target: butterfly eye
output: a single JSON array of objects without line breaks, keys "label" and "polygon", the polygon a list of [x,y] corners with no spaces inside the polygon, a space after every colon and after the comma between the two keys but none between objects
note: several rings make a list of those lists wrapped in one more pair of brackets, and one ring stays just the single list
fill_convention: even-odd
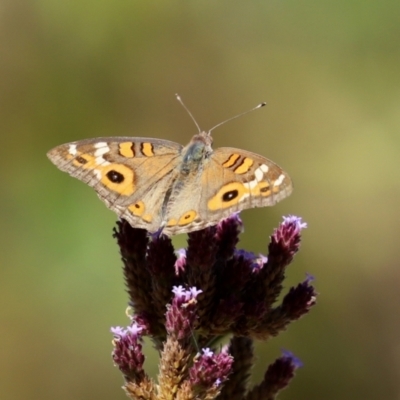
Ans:
[{"label": "butterfly eye", "polygon": [[122,183],[124,180],[124,175],[114,170],[110,170],[106,175],[109,180],[114,183]]},{"label": "butterfly eye", "polygon": [[239,194],[238,190],[232,190],[223,194],[222,199],[225,202],[230,201],[236,198]]}]

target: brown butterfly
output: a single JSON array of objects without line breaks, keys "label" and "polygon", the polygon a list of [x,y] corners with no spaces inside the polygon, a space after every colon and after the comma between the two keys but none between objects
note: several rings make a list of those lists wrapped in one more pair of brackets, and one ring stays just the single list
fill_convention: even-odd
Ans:
[{"label": "brown butterfly", "polygon": [[199,230],[217,223],[222,219],[240,210],[257,207],[272,206],[291,194],[293,186],[290,177],[277,165],[267,158],[248,151],[226,147],[213,150],[211,131],[197,133],[185,147],[177,143],[161,139],[126,137],[109,137],[84,140],[61,145],[48,152],[48,157],[57,167],[93,187],[102,201],[120,217],[126,219],[132,227],[143,228],[151,232],[161,231],[165,234],[171,235]]}]

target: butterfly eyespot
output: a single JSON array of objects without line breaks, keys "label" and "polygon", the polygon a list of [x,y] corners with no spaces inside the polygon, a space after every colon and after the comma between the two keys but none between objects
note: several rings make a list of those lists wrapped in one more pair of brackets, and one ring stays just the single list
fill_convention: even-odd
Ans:
[{"label": "butterfly eyespot", "polygon": [[[267,197],[271,195],[271,190],[270,192],[269,188],[262,188],[264,189],[260,189],[260,195],[264,197]],[[274,190],[274,193],[276,193],[278,192]]]},{"label": "butterfly eyespot", "polygon": [[265,193],[269,191],[270,188],[268,184],[266,186],[262,187],[260,187],[260,191],[261,193]]},{"label": "butterfly eyespot", "polygon": [[221,187],[219,191],[212,197],[208,201],[207,205],[209,210],[215,211],[227,208],[235,205],[243,199],[249,194],[250,190],[241,183],[239,182],[231,182]]},{"label": "butterfly eyespot", "polygon": [[141,201],[139,201],[129,206],[128,208],[132,213],[133,214],[137,216],[141,216],[145,210],[145,206],[143,202]]},{"label": "butterfly eyespot", "polygon": [[185,225],[190,223],[196,218],[197,214],[194,210],[192,210],[187,212],[181,216],[178,222],[179,225]]},{"label": "butterfly eyespot", "polygon": [[135,182],[135,175],[133,170],[127,166],[122,164],[107,164],[103,166],[99,165],[94,168],[94,171],[99,178],[101,183],[108,189],[113,191],[119,194],[124,196],[128,196],[134,193],[136,189]]},{"label": "butterfly eyespot", "polygon": [[82,165],[87,163],[88,161],[88,160],[81,156],[77,156],[75,159],[76,162]]},{"label": "butterfly eyespot", "polygon": [[239,194],[238,190],[232,190],[227,192],[222,195],[222,199],[225,203],[226,202],[230,201],[236,198]]},{"label": "butterfly eyespot", "polygon": [[87,154],[82,154],[84,155],[78,155],[74,156],[70,156],[73,157],[73,164],[78,167],[82,167],[89,170],[94,168],[98,165],[97,164],[95,157],[92,156]]},{"label": "butterfly eyespot", "polygon": [[114,183],[121,183],[123,182],[125,178],[124,178],[123,174],[120,173],[114,170],[108,171],[106,175],[109,180]]}]

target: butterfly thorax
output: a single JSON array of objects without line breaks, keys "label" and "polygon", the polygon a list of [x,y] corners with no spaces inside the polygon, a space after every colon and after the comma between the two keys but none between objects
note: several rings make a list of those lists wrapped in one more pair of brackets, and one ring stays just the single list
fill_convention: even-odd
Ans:
[{"label": "butterfly thorax", "polygon": [[204,161],[209,158],[212,153],[212,149],[211,145],[212,141],[211,137],[207,133],[203,132],[194,136],[190,142],[182,151],[182,162],[180,170],[182,175],[188,175],[192,173],[197,173],[203,166]]},{"label": "butterfly thorax", "polygon": [[204,132],[194,136],[188,145],[182,149],[182,161],[178,172],[170,188],[165,195],[161,210],[162,218],[168,220],[171,214],[171,210],[175,208],[178,201],[184,201],[186,196],[182,195],[184,190],[190,190],[190,192],[201,190],[201,179],[202,173],[207,164],[209,158],[213,151],[211,145],[211,138]]}]

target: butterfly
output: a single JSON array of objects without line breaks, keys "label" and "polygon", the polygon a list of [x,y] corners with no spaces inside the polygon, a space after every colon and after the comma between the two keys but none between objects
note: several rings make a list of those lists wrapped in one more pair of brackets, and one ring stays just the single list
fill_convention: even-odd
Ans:
[{"label": "butterfly", "polygon": [[132,227],[145,229],[150,232],[161,232],[169,236],[199,230],[218,223],[222,219],[240,210],[257,207],[272,206],[292,193],[293,186],[290,177],[276,164],[263,156],[244,150],[227,147],[212,149],[211,131],[197,133],[186,146],[167,140],[141,137],[107,137],[82,140],[61,145],[54,148],[47,153],[50,160],[61,170],[93,187],[102,201],[121,218],[127,220]]}]

